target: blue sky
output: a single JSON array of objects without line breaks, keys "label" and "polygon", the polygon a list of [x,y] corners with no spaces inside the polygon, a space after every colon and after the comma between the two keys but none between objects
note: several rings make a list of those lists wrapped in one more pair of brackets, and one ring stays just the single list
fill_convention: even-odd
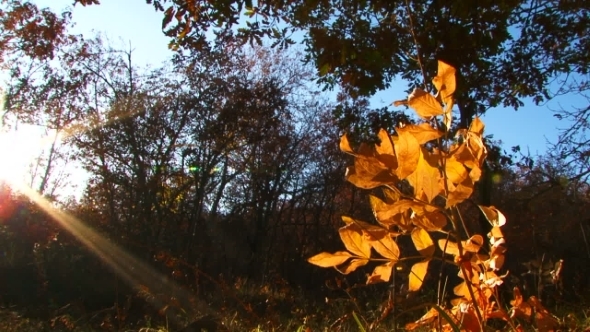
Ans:
[{"label": "blue sky", "polygon": [[[74,32],[90,36],[97,32],[105,33],[116,46],[128,47],[130,41],[133,50],[134,60],[141,65],[158,65],[168,59],[172,53],[167,47],[169,39],[164,36],[161,30],[162,13],[156,13],[152,6],[146,5],[145,0],[101,0],[101,5],[85,7],[78,5],[73,9],[73,19],[76,24]],[[566,96],[554,100],[544,106],[535,106],[531,101],[518,110],[501,108],[491,110],[482,118],[486,124],[486,133],[493,134],[495,139],[503,140],[505,149],[509,150],[511,146],[520,145],[523,151],[529,150],[533,155],[544,153],[547,148],[546,141],[556,141],[558,133],[557,127],[564,127],[566,123],[557,121],[550,109],[566,108],[576,104],[580,106],[583,100],[575,96]],[[404,96],[405,84],[401,81],[388,90],[379,92],[372,100],[373,106],[382,107]],[[34,0],[41,7],[49,7],[55,10],[60,11],[70,6],[73,0]]]}]

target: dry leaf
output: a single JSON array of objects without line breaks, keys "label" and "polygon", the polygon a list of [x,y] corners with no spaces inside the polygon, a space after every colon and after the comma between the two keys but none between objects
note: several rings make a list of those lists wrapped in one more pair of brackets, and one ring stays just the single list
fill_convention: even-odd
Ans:
[{"label": "dry leaf", "polygon": [[425,148],[421,146],[418,162],[415,171],[407,177],[408,182],[414,187],[414,194],[416,198],[423,200],[429,203],[439,194],[443,191],[439,183],[440,173],[437,167],[437,161],[429,151]]},{"label": "dry leaf", "polygon": [[435,250],[434,244],[428,232],[421,228],[415,228],[411,234],[411,238],[416,248],[421,255],[427,257],[433,257]]},{"label": "dry leaf", "polygon": [[340,228],[339,231],[340,237],[346,248],[348,250],[354,254],[363,258],[370,258],[371,250],[371,246],[370,241],[367,241],[363,235],[361,228],[355,224],[349,224],[345,226]]},{"label": "dry leaf", "polygon": [[433,95],[419,88],[415,88],[408,98],[408,105],[415,110],[418,115],[424,119],[428,120],[435,116],[442,115],[444,112],[442,106],[436,99]]},{"label": "dry leaf", "polygon": [[394,266],[394,262],[387,262],[387,263],[377,266],[374,270],[372,274],[368,277],[367,284],[372,284],[382,282],[387,282],[390,280],[393,266]]},{"label": "dry leaf", "polygon": [[430,260],[420,262],[416,263],[412,266],[411,271],[409,275],[409,279],[408,286],[409,291],[415,291],[419,290],[423,283],[425,275],[426,275],[429,263]]},{"label": "dry leaf", "polygon": [[333,254],[327,252],[323,252],[316,255],[308,259],[309,263],[322,267],[334,267],[342,264],[348,260],[352,256],[349,252],[345,251],[339,251]]},{"label": "dry leaf", "polygon": [[420,155],[420,150],[421,148],[416,139],[413,135],[408,132],[402,130],[398,130],[398,139],[394,147],[398,160],[402,161],[396,170],[396,174],[398,178],[403,179],[414,172],[418,163]]},{"label": "dry leaf", "polygon": [[359,267],[366,265],[370,261],[367,259],[352,259],[349,263],[345,265],[340,267],[336,267],[337,270],[341,273],[346,275],[354,271]]}]

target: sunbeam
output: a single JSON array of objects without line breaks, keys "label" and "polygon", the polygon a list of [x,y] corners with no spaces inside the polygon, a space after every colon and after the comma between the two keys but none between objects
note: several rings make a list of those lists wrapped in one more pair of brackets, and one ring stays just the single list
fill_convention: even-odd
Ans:
[{"label": "sunbeam", "polygon": [[[194,314],[215,314],[204,302],[191,296],[191,291],[175,283],[142,261],[132,256],[123,249],[86,225],[80,220],[58,209],[49,201],[27,186],[21,186],[20,190],[63,227],[67,231],[73,235],[94,254],[104,262],[123,280],[136,290],[141,290],[141,286],[147,287],[151,289],[161,289],[179,302],[183,309],[187,309]],[[163,307],[166,303],[161,303],[155,296],[149,303],[158,309]],[[169,317],[177,325],[181,324],[174,317]]]}]

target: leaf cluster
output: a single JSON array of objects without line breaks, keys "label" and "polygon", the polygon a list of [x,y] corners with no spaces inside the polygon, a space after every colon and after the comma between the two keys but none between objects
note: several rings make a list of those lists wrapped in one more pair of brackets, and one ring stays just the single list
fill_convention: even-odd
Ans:
[{"label": "leaf cluster", "polygon": [[[456,207],[472,195],[475,183],[481,178],[483,163],[487,155],[487,149],[483,142],[484,125],[477,117],[468,129],[460,129],[453,140],[445,144],[446,131],[452,120],[453,94],[456,86],[455,69],[447,64],[439,61],[438,75],[432,80],[438,94],[433,95],[421,89],[415,89],[406,100],[396,101],[396,105],[407,104],[425,122],[398,126],[393,135],[382,129],[379,133],[380,143],[374,145],[362,144],[355,150],[351,146],[345,134],[340,141],[340,150],[354,156],[354,164],[347,169],[346,179],[357,187],[364,189],[382,188],[381,198],[376,195],[370,195],[371,208],[378,223],[374,224],[343,216],[344,226],[339,229],[339,234],[346,250],[333,253],[323,252],[309,258],[308,262],[321,267],[334,267],[343,274],[348,274],[372,261],[380,263],[368,277],[367,284],[390,281],[395,264],[402,260],[417,261],[412,265],[409,280],[409,291],[420,290],[431,260],[453,256],[449,262],[457,266],[463,282],[454,288],[454,293],[458,298],[452,301],[453,308],[449,313],[453,318],[463,314],[465,319],[459,319],[468,330],[479,330],[486,318],[505,318],[492,299],[496,286],[502,283],[502,278],[496,274],[504,262],[504,237],[500,228],[507,221],[502,213],[494,207],[479,206],[482,213],[492,225],[487,253],[483,254],[484,236],[477,234],[469,235]],[[397,242],[400,236],[409,236],[418,252],[420,257],[403,257]],[[406,327],[412,329],[429,322],[439,314],[434,308],[422,319]],[[437,245],[433,239],[433,233],[445,234],[446,238],[439,239]],[[437,254],[436,246],[441,251],[443,255]]]}]

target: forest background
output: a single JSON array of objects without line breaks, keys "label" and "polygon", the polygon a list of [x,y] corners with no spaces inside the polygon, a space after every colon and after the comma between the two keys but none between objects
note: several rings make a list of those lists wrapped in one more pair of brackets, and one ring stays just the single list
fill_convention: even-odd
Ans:
[{"label": "forest background", "polygon": [[[359,273],[343,276],[311,266],[306,260],[318,251],[338,249],[337,230],[343,214],[373,220],[367,193],[346,183],[344,173],[351,160],[337,149],[341,134],[347,133],[354,144],[375,140],[378,129],[418,121],[403,107],[389,105],[436,73],[436,60],[445,60],[457,68],[459,74],[454,128],[467,128],[477,114],[485,121],[489,155],[485,175],[473,198],[501,209],[508,219],[506,239],[509,250],[507,287],[528,284],[526,291],[541,296],[532,263],[564,261],[564,288],[560,295],[543,295],[550,305],[581,304],[588,299],[586,267],[590,259],[588,201],[587,97],[588,5],[581,1],[512,1],[481,3],[477,9],[464,0],[448,6],[435,1],[350,2],[314,1],[221,2],[217,3],[154,1],[121,4],[80,1],[69,16],[60,3],[2,1],[2,59],[5,98],[2,125],[5,132],[2,154],[4,182],[0,212],[2,223],[2,302],[56,328],[76,329],[85,326],[119,329],[165,323],[166,319],[188,321],[205,314],[217,317],[239,317],[235,330],[261,325],[279,330],[352,323],[350,308],[361,312],[367,321],[376,321],[389,295],[385,288],[358,286],[365,281]],[[408,295],[402,270],[395,293],[404,307],[427,300],[429,292]],[[465,207],[464,212],[483,233],[487,227],[473,208]],[[108,37],[91,34],[90,29],[106,32]],[[43,140],[30,139],[43,132]]]}]

